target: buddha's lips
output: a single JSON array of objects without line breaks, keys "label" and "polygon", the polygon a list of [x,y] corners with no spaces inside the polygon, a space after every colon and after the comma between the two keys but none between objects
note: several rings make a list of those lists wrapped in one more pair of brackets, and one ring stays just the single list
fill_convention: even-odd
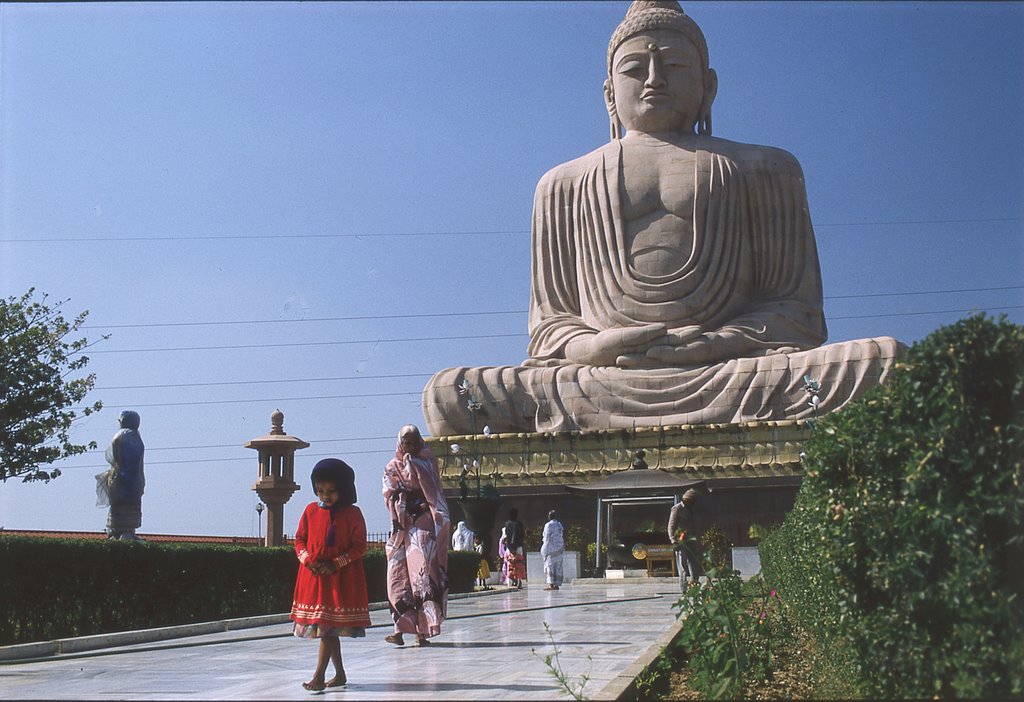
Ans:
[{"label": "buddha's lips", "polygon": [[668,93],[662,92],[645,92],[641,95],[641,99],[645,101],[662,99],[666,99],[671,97]]}]

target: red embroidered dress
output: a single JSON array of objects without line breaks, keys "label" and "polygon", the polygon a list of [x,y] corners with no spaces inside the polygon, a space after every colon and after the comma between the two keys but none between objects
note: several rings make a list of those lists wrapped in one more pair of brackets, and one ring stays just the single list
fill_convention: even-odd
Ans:
[{"label": "red embroidered dress", "polygon": [[[313,502],[308,505],[300,518],[295,537],[295,548],[301,564],[297,575],[291,617],[294,621],[296,635],[306,637],[333,636],[364,636],[363,628],[371,626],[368,607],[368,595],[363,560],[366,547],[366,534],[365,521],[359,508],[354,505],[336,507],[331,518],[332,511]],[[340,567],[330,575],[318,576],[304,565],[311,561],[333,561]],[[333,524],[333,535],[328,533]]]}]

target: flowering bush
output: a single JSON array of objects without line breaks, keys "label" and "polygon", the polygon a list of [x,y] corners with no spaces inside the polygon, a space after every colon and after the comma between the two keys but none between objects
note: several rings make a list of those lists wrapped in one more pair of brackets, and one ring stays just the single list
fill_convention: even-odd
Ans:
[{"label": "flowering bush", "polygon": [[691,673],[690,685],[707,698],[713,699],[742,697],[759,683],[771,678],[774,648],[782,632],[778,596],[775,590],[769,590],[759,576],[744,584],[737,570],[712,568],[705,581],[692,584],[674,606],[685,620],[676,644],[685,649]]}]

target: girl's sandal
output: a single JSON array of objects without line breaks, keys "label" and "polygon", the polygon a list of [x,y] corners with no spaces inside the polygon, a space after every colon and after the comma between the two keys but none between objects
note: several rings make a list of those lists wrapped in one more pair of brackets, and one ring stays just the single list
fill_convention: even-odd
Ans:
[{"label": "girl's sandal", "polygon": [[384,640],[389,643],[399,646],[404,646],[404,640],[402,634],[399,632],[384,637]]}]

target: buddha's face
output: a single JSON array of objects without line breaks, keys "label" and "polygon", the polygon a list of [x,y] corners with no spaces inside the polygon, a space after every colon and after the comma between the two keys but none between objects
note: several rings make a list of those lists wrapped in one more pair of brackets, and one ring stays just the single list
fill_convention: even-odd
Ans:
[{"label": "buddha's face", "polygon": [[699,50],[688,38],[672,30],[657,29],[630,36],[614,52],[611,67],[611,95],[607,94],[610,108],[614,108],[622,124],[628,132],[634,131],[651,134],[673,132],[692,133],[705,98],[707,78]]}]

